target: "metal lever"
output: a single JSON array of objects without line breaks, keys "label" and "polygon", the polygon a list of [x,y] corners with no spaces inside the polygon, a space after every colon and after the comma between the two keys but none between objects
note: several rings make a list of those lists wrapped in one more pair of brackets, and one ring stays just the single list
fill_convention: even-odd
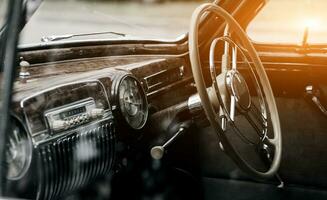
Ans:
[{"label": "metal lever", "polygon": [[276,178],[279,182],[279,185],[277,185],[277,188],[284,188],[284,181],[283,181],[278,173],[277,172],[275,176]]},{"label": "metal lever", "polygon": [[185,132],[186,129],[184,127],[180,127],[178,131],[174,134],[174,136],[169,139],[166,143],[161,146],[155,146],[152,148],[151,149],[150,153],[152,158],[156,160],[158,160],[162,159],[163,156],[165,151],[165,148],[171,144],[176,138],[184,132]]},{"label": "metal lever", "polygon": [[327,116],[327,110],[323,104],[321,102],[318,97],[319,93],[319,90],[315,89],[312,85],[310,85],[305,88],[306,92],[306,93],[311,99],[314,104],[322,113],[323,114],[326,116]]}]

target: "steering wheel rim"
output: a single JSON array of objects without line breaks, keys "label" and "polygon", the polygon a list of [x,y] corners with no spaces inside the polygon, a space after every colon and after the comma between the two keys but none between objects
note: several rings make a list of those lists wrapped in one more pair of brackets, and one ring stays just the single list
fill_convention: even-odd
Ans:
[{"label": "steering wheel rim", "polygon": [[[282,145],[281,129],[277,107],[270,83],[259,56],[251,42],[242,28],[232,16],[222,8],[212,3],[208,3],[200,6],[194,11],[191,20],[189,35],[189,45],[191,68],[201,102],[206,115],[211,125],[217,133],[220,141],[226,152],[242,170],[256,178],[269,178],[275,175],[279,168],[281,159]],[[235,149],[226,136],[223,130],[219,124],[211,101],[208,94],[203,75],[201,65],[198,41],[198,30],[201,17],[207,12],[211,12],[225,20],[225,21],[229,26],[231,30],[237,34],[240,41],[248,52],[247,52],[254,64],[256,71],[259,75],[259,80],[266,98],[272,124],[274,135],[274,139],[267,138],[268,142],[275,147],[275,152],[269,169],[265,172],[258,171],[243,159],[239,152]]]}]

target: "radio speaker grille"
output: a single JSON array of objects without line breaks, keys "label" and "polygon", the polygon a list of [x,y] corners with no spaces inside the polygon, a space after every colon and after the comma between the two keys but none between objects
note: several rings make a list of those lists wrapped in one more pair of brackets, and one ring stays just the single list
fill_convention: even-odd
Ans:
[{"label": "radio speaker grille", "polygon": [[89,128],[84,128],[79,132],[74,133],[61,138],[38,147],[37,146],[38,178],[38,184],[37,199],[57,199],[64,195],[84,186],[97,177],[105,175],[109,173],[113,165],[115,148],[114,129],[112,123],[107,121],[94,125]]}]

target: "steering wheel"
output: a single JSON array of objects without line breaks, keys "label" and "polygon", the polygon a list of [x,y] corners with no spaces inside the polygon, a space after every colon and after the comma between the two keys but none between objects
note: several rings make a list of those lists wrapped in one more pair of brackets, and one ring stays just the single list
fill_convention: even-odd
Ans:
[{"label": "steering wheel", "polygon": [[[269,178],[275,175],[280,166],[282,147],[282,142],[280,122],[277,108],[273,93],[265,70],[256,50],[242,28],[232,16],[222,8],[212,3],[208,3],[200,6],[193,12],[189,35],[189,46],[191,66],[198,94],[201,100],[201,104],[210,123],[218,135],[220,143],[223,149],[241,169],[256,178]],[[226,24],[224,36],[214,39],[211,44],[210,53],[210,73],[212,82],[212,86],[207,89],[202,70],[199,51],[198,36],[199,23],[203,14],[212,13],[223,19]],[[259,145],[264,149],[268,146],[273,147],[274,151],[273,156],[268,153],[269,161],[266,171],[258,170],[251,165],[231,142],[230,138],[226,134],[226,124],[230,124],[234,131],[250,144],[255,145]],[[260,138],[257,144],[246,138],[246,134],[242,133],[242,128],[236,125],[237,119],[236,114],[242,115],[255,131]],[[238,66],[237,59],[237,52],[239,52],[249,67],[250,77],[253,82],[252,87],[256,93],[256,97],[252,97],[249,87]],[[215,49],[218,42],[224,43],[224,54],[221,61],[221,73],[217,76],[215,62]],[[239,43],[233,41],[229,33],[236,34]],[[267,135],[268,126],[271,125],[273,136]],[[254,100],[256,98],[259,102],[259,107],[255,105]],[[271,118],[268,124],[268,114]],[[230,56],[232,61],[230,67]],[[231,56],[229,50],[232,49]],[[249,60],[253,61],[250,64]]]}]

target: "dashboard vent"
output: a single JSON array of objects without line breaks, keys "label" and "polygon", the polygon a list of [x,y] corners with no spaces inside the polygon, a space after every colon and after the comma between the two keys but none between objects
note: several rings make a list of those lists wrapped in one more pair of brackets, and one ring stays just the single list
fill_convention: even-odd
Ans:
[{"label": "dashboard vent", "polygon": [[183,78],[185,73],[184,70],[184,66],[177,66],[179,67],[175,67],[168,69],[163,70],[156,73],[152,75],[148,76],[144,78],[146,85],[148,94],[149,93],[150,93],[161,88],[173,83],[175,83]]}]

